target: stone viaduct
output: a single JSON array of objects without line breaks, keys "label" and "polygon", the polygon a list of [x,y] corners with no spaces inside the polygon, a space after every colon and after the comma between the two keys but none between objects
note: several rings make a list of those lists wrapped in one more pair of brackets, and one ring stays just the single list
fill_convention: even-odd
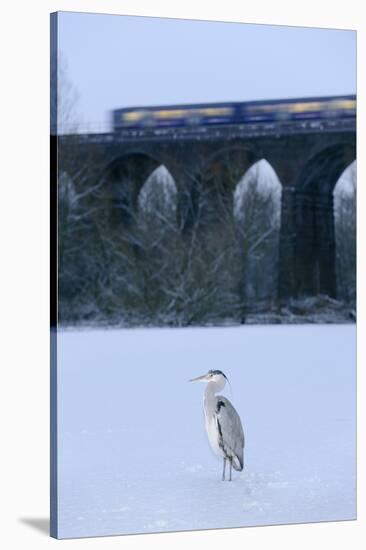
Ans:
[{"label": "stone viaduct", "polygon": [[195,196],[198,184],[211,187],[231,201],[235,185],[249,168],[260,159],[266,159],[275,171],[283,187],[279,260],[279,296],[284,299],[293,296],[323,293],[336,296],[335,241],[333,202],[333,190],[341,174],[356,157],[356,119],[334,119],[234,125],[207,127],[126,130],[100,134],[65,135],[51,138],[57,146],[58,164],[63,171],[72,174],[85,164],[93,166],[91,178],[109,188],[117,206],[128,203],[136,207],[138,194],[146,179],[157,166],[164,165],[175,180],[178,192],[178,216],[184,230],[188,231],[195,214]]}]

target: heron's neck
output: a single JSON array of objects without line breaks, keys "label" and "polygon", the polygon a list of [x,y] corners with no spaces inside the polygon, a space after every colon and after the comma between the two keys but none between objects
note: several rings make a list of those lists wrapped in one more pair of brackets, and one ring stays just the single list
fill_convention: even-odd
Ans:
[{"label": "heron's neck", "polygon": [[212,382],[209,382],[206,386],[205,392],[204,395],[204,402],[205,406],[208,406],[213,405],[214,407],[215,399],[215,393],[220,390],[219,389],[216,383]]}]

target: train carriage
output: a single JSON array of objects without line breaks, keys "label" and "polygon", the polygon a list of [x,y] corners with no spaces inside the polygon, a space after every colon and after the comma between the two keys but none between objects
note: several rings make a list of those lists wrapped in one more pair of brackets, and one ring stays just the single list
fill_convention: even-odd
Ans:
[{"label": "train carriage", "polygon": [[282,121],[317,120],[333,118],[351,118],[356,116],[356,95],[346,96],[292,99],[264,101],[220,103],[141,107],[135,107],[113,110],[113,126],[115,131],[126,129],[151,128],[182,127],[187,126],[211,126],[225,124],[241,124]]}]

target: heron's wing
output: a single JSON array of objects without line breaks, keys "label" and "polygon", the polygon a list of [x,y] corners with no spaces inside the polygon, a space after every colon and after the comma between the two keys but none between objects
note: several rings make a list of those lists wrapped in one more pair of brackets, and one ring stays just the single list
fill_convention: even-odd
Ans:
[{"label": "heron's wing", "polygon": [[216,400],[215,417],[217,425],[219,437],[219,445],[227,456],[233,458],[233,465],[235,469],[241,471],[243,467],[244,433],[239,415],[228,399],[222,396],[217,396]]}]

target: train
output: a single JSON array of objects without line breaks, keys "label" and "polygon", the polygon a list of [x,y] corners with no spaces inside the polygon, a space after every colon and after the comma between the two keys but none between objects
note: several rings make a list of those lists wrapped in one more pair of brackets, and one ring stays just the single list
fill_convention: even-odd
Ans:
[{"label": "train", "polygon": [[112,112],[114,131],[126,129],[157,128],[227,125],[232,124],[245,124],[266,123],[286,121],[297,121],[318,120],[334,118],[354,118],[356,114],[356,96],[352,95],[338,96],[262,101],[233,102],[158,106],[144,107],[134,107],[117,109]]}]

